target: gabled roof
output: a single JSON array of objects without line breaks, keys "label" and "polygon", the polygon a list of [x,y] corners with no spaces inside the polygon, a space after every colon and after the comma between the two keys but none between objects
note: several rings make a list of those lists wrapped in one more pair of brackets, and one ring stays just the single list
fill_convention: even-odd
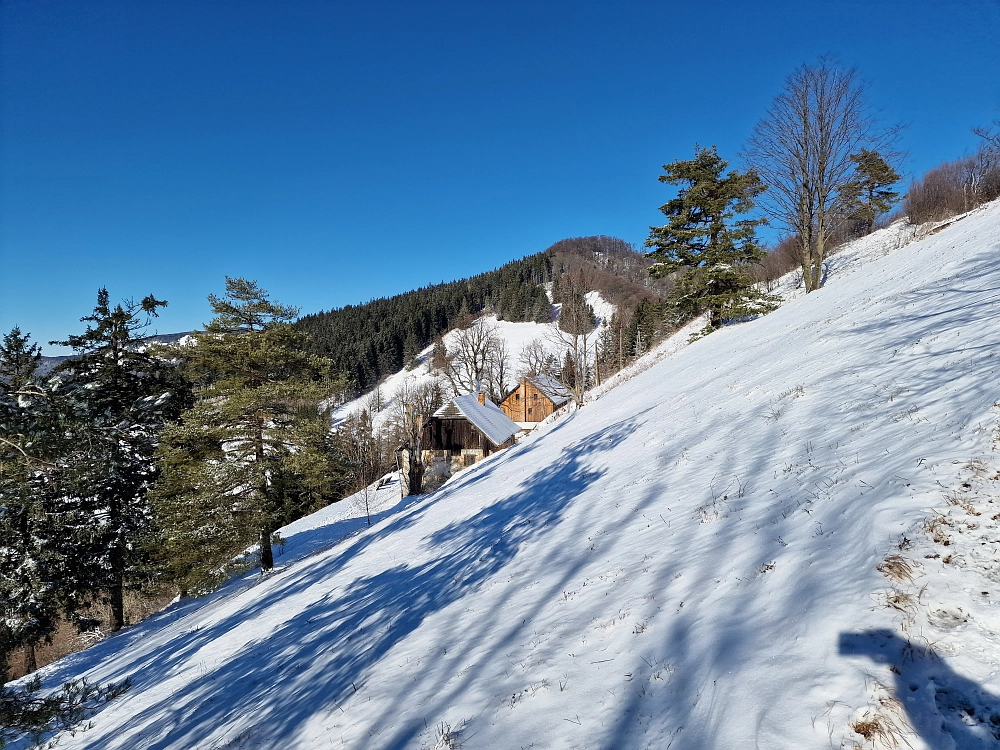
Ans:
[{"label": "gabled roof", "polygon": [[520,427],[506,416],[493,402],[486,398],[485,404],[480,404],[477,395],[472,394],[457,397],[437,410],[432,416],[436,418],[465,418],[484,434],[495,446],[499,446],[520,431]]},{"label": "gabled roof", "polygon": [[547,375],[535,375],[524,378],[529,382],[544,395],[552,401],[555,406],[560,406],[570,400],[572,396],[571,392],[555,378]]}]

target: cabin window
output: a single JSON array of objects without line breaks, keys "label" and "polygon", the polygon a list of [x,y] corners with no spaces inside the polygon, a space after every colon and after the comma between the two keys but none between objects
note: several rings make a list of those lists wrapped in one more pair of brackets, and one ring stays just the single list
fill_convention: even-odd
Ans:
[{"label": "cabin window", "polygon": [[533,409],[532,408],[528,408],[527,412],[529,415],[533,413]]},{"label": "cabin window", "polygon": [[535,393],[533,395],[533,400],[538,400],[538,395],[539,394]]},{"label": "cabin window", "polygon": [[520,400],[520,393],[517,393],[515,396],[515,400]]}]

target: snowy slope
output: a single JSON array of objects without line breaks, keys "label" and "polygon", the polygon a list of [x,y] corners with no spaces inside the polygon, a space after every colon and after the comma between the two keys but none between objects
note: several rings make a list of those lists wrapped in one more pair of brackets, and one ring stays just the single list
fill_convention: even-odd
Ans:
[{"label": "snowy slope", "polygon": [[286,563],[265,580],[245,579],[204,602],[187,602],[44,670],[47,685],[81,674],[100,682],[132,676],[132,689],[94,716],[92,728],[61,740],[59,748],[445,748],[844,748],[866,741],[850,727],[896,726],[913,748],[990,747],[1000,707],[1000,566],[997,560],[1000,461],[995,453],[1000,372],[1000,202],[898,252],[879,252],[833,272],[828,286],[752,323],[729,327],[676,351],[540,434],[467,470],[433,495],[395,500],[386,487],[371,529],[354,520],[303,520],[301,531],[286,530]]},{"label": "snowy slope", "polygon": [[[552,353],[561,361],[567,347],[556,331],[556,323],[511,322],[498,320],[495,316],[485,316],[485,324],[495,328],[497,333],[504,341],[510,358],[508,365],[515,376],[520,377],[519,358],[522,350],[534,341],[538,341],[548,353]],[[387,377],[379,386],[382,408],[376,411],[373,421],[376,429],[380,428],[395,410],[397,398],[402,389],[416,387],[437,377],[430,367],[434,349],[431,345],[418,355],[419,364],[411,370],[402,370]],[[590,339],[596,342],[615,311],[615,306],[602,298],[599,292],[591,291],[584,296],[594,310],[598,325]],[[372,394],[369,393],[337,407],[331,415],[334,425],[351,414],[372,406]],[[455,350],[462,329],[456,329],[444,335],[444,341],[449,350]]]}]

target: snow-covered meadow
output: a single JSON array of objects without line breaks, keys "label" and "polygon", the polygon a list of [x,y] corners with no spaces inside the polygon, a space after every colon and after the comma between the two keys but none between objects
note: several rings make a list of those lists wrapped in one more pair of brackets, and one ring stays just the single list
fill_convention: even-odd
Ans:
[{"label": "snow-covered meadow", "polygon": [[897,248],[892,227],[831,258],[829,285],[754,322],[729,327],[684,347],[668,340],[640,372],[515,446],[467,470],[433,494],[401,499],[392,480],[375,493],[370,529],[353,498],[281,531],[287,541],[277,570],[263,579],[249,575],[204,600],[187,601],[42,671],[47,685],[81,675],[102,682],[132,677],[132,689],[94,715],[90,729],[59,738],[60,748],[640,748],[821,748],[863,746],[879,726],[918,749],[993,747],[1000,732],[1000,459],[995,452],[1000,411],[1000,203],[995,202],[916,242]]}]

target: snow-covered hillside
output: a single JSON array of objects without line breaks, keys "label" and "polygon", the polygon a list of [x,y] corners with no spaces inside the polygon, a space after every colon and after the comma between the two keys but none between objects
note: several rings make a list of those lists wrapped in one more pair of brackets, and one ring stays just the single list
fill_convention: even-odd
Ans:
[{"label": "snow-covered hillside", "polygon": [[[336,408],[330,416],[335,425],[351,414],[363,409],[371,409],[373,413],[373,423],[378,430],[396,410],[398,395],[405,389],[413,389],[438,377],[432,368],[433,345],[423,350],[418,356],[418,364],[411,370],[404,369],[386,378],[378,388],[378,399],[373,400],[372,393],[367,393]],[[493,316],[485,316],[482,323],[494,330],[499,338],[503,340],[508,354],[508,371],[516,375],[520,374],[521,367],[519,361],[522,350],[534,342],[538,342],[546,352],[555,355],[560,362],[568,347],[568,343],[559,335],[556,322],[544,323],[502,321]],[[602,298],[599,292],[590,291],[584,297],[594,311],[597,321],[597,328],[590,336],[590,341],[597,341],[615,311],[615,306]],[[462,329],[449,331],[442,339],[449,351],[455,351]],[[556,305],[556,318],[560,306]],[[381,406],[377,409],[373,408],[376,404]]]},{"label": "snow-covered hillside", "polygon": [[287,530],[284,563],[262,581],[249,576],[202,602],[188,601],[43,671],[48,685],[81,675],[100,682],[132,676],[132,688],[93,717],[93,727],[61,740],[60,748],[659,748],[818,748],[865,746],[865,735],[898,732],[914,748],[993,747],[1000,722],[1000,460],[995,453],[1000,382],[1000,203],[994,203],[901,251],[843,255],[826,287],[757,321],[724,329],[674,352],[548,429],[468,470],[431,495],[398,500],[391,484],[380,491],[371,529],[338,505]]}]

